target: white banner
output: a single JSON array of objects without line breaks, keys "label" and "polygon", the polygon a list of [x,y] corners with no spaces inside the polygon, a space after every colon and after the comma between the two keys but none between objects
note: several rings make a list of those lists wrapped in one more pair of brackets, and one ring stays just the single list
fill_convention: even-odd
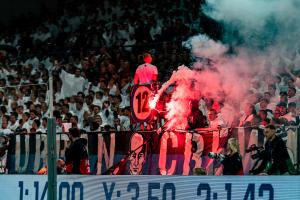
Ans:
[{"label": "white banner", "polygon": [[[98,199],[105,200],[122,199],[146,199],[150,200],[170,199],[174,200],[199,199],[252,199],[278,199],[282,200],[286,199],[293,200],[300,199],[300,176],[222,176],[218,177],[214,176],[128,176],[86,176],[65,175],[58,176],[57,193],[57,200],[91,200]],[[0,195],[1,199],[10,200],[47,200],[47,176],[41,175],[2,175],[0,178]]]}]

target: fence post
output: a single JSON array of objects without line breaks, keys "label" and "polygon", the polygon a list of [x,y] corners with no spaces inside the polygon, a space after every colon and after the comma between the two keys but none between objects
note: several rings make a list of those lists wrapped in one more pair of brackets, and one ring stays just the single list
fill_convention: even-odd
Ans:
[{"label": "fence post", "polygon": [[56,200],[57,198],[57,184],[56,153],[56,127],[55,120],[53,116],[53,80],[52,71],[50,71],[49,74],[49,104],[50,118],[48,118],[47,132],[47,136],[48,164],[48,196],[47,200]]}]

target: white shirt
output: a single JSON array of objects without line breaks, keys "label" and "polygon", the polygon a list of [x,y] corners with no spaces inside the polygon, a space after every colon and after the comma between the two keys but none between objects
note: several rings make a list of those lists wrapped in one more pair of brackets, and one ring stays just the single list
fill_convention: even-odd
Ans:
[{"label": "white shirt", "polygon": [[293,121],[296,122],[296,119],[290,111],[289,113],[285,114],[285,115],[280,117],[280,118],[284,118],[289,122]]},{"label": "white shirt", "polygon": [[[224,128],[226,127],[226,123],[225,122],[221,116],[218,116],[217,118],[212,121],[209,121],[209,128],[214,129],[218,129],[220,126],[220,128]],[[225,137],[227,135],[227,131],[226,129],[222,129],[219,131],[213,131],[214,136],[217,135],[219,135],[219,137]]]},{"label": "white shirt", "polygon": [[2,133],[4,135],[8,135],[13,133],[12,130],[8,129],[9,128],[4,129],[0,128],[0,133]]},{"label": "white shirt", "polygon": [[31,132],[30,131],[31,126],[29,125],[28,121],[26,122],[22,125],[22,128],[27,130],[27,132]]},{"label": "white shirt", "polygon": [[19,124],[17,120],[14,124],[11,124],[11,122],[9,122],[8,128],[12,130],[13,131],[14,131],[18,128]]},{"label": "white shirt", "polygon": [[119,115],[120,122],[122,126],[123,126],[126,131],[129,131],[130,129],[130,118],[128,116],[122,115],[120,117]]},{"label": "white shirt", "polygon": [[221,117],[218,117],[212,121],[209,121],[209,128],[216,129],[220,126],[221,127],[225,127],[226,125],[224,121]]},{"label": "white shirt", "polygon": [[254,115],[253,114],[249,115],[244,114],[240,119],[239,127],[240,125],[240,127],[245,125],[247,121],[248,122],[251,123],[253,121],[254,117]]},{"label": "white shirt", "polygon": [[85,79],[82,77],[75,77],[75,75],[73,74],[68,73],[63,70],[61,71],[60,77],[62,81],[61,98],[64,98],[69,97],[75,95],[79,92],[82,92],[84,87]]},{"label": "white shirt", "polygon": [[[108,124],[109,125],[112,127],[113,127],[113,117],[114,119],[113,113],[110,109],[105,109],[101,111],[100,115],[102,119],[102,124],[103,126]],[[107,118],[105,114],[105,112],[106,114],[106,110],[108,110],[109,114]]]}]

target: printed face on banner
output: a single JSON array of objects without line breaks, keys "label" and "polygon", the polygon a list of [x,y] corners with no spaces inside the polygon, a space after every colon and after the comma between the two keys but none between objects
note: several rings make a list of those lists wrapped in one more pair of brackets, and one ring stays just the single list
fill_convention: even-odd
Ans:
[{"label": "printed face on banner", "polygon": [[130,165],[129,170],[131,175],[138,175],[142,173],[143,166],[145,162],[146,158],[146,150],[143,137],[141,134],[135,133],[134,133],[131,138],[130,145],[130,151],[135,151],[130,155],[129,162],[130,160]]}]

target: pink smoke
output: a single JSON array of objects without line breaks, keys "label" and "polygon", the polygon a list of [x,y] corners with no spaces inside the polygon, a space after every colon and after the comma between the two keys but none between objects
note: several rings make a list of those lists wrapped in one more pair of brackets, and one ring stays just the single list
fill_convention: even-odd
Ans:
[{"label": "pink smoke", "polygon": [[167,105],[167,111],[166,118],[168,122],[167,127],[169,129],[183,129],[187,127],[187,118],[190,113],[189,102],[194,99],[201,101],[201,99],[210,98],[217,102],[222,102],[222,106],[219,111],[229,127],[233,123],[234,117],[240,114],[240,108],[244,102],[248,102],[248,92],[251,87],[251,80],[256,74],[258,68],[261,72],[265,67],[264,60],[257,54],[254,59],[250,58],[242,53],[238,56],[232,57],[226,57],[222,52],[227,48],[221,44],[202,36],[196,40],[197,43],[209,41],[209,45],[191,45],[192,48],[200,48],[192,50],[194,56],[199,57],[204,57],[211,54],[216,50],[217,57],[214,57],[214,65],[212,66],[197,62],[190,68],[181,65],[176,71],[174,71],[169,81],[163,84],[158,93],[150,103],[150,107],[154,108],[162,93],[167,90],[168,87],[175,83],[177,84],[174,91],[172,94],[170,102]]}]

